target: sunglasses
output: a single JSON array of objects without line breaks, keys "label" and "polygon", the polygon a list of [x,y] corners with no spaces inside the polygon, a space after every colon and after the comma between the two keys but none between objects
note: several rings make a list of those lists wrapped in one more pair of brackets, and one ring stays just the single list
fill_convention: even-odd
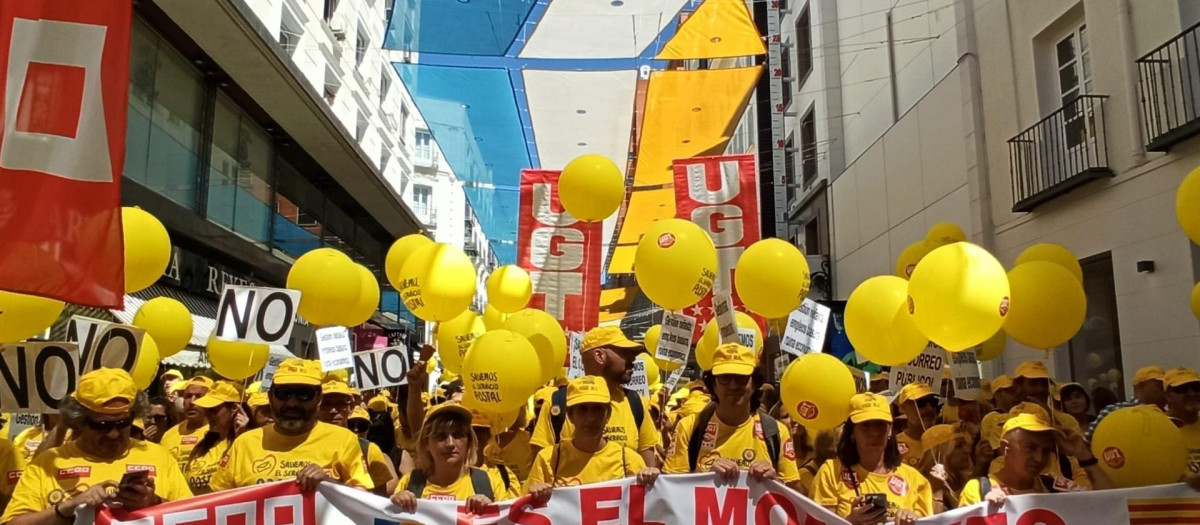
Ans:
[{"label": "sunglasses", "polygon": [[1183,394],[1200,392],[1200,383],[1188,383],[1169,389],[1172,391]]},{"label": "sunglasses", "polygon": [[369,430],[369,423],[352,423],[348,425],[349,430],[355,433],[363,433]]},{"label": "sunglasses", "polygon": [[723,386],[727,386],[731,384],[744,384],[749,382],[751,376],[731,374],[723,374],[715,376],[717,382]]},{"label": "sunglasses", "polygon": [[133,423],[133,418],[131,417],[117,421],[102,421],[86,420],[86,425],[93,430],[104,433],[109,432],[114,429],[120,430],[124,430],[131,427]]},{"label": "sunglasses", "polygon": [[934,407],[936,408],[939,404],[937,398],[932,396],[927,396],[916,401],[918,408]]},{"label": "sunglasses", "polygon": [[308,402],[313,400],[317,395],[317,389],[299,388],[281,388],[271,390],[271,395],[281,401],[288,401],[294,398],[299,402]]}]

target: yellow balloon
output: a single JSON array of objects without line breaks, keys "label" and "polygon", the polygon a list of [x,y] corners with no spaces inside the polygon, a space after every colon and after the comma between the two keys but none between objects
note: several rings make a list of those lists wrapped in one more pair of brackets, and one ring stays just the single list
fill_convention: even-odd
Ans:
[{"label": "yellow balloon", "polygon": [[634,270],[637,282],[643,293],[653,302],[666,310],[680,310],[694,304],[707,295],[713,284],[718,267],[716,251],[711,237],[699,226],[681,219],[666,219],[653,224],[640,239],[635,253]]},{"label": "yellow balloon", "polygon": [[844,423],[849,413],[849,400],[857,392],[852,375],[847,367],[835,357],[829,354],[819,353],[805,355],[794,361],[785,371],[780,383],[781,399],[792,419],[808,429],[817,431],[832,429]]},{"label": "yellow balloon", "polygon": [[1193,287],[1190,297],[1190,305],[1193,315],[1198,319],[1200,319],[1200,283],[1199,283]]},{"label": "yellow balloon", "polygon": [[965,234],[961,228],[956,224],[951,222],[939,222],[929,229],[925,240],[936,246],[940,246],[957,242],[965,242],[967,239]]},{"label": "yellow balloon", "polygon": [[1176,483],[1185,472],[1188,462],[1188,452],[1182,432],[1162,411],[1153,406],[1141,405],[1117,410],[1109,414],[1100,421],[1094,433],[1091,446],[1094,456],[1100,460],[1100,466],[1119,488],[1127,488]]},{"label": "yellow balloon", "polygon": [[1027,262],[1036,261],[1042,261],[1054,263],[1064,268],[1082,284],[1083,279],[1082,268],[1076,257],[1066,248],[1058,244],[1042,243],[1031,246],[1022,252],[1016,259],[1014,263],[1014,268]]},{"label": "yellow balloon", "polygon": [[409,256],[417,250],[434,243],[431,239],[422,234],[411,234],[400,238],[394,242],[387,252],[385,260],[385,273],[392,286],[398,290],[402,288],[400,273]]},{"label": "yellow balloon", "polygon": [[[715,318],[705,325],[701,339],[696,345],[695,351],[697,364],[705,371],[712,369],[712,359],[717,347],[720,343],[719,327]],[[756,354],[761,352],[764,342],[761,330],[751,316],[739,311],[735,315],[737,323],[739,329],[752,329],[755,337],[754,348]]]},{"label": "yellow balloon", "polygon": [[653,357],[645,353],[639,353],[636,359],[643,362],[647,380],[647,385],[651,386],[660,382],[660,371]]},{"label": "yellow balloon", "polygon": [[488,304],[485,308],[482,318],[487,331],[489,331],[501,328],[509,316],[509,314],[501,312],[490,304]]},{"label": "yellow balloon", "polygon": [[143,337],[138,356],[131,373],[132,379],[139,390],[144,390],[148,388],[157,376],[157,371],[159,366],[160,354],[159,347],[151,334],[147,332]]},{"label": "yellow balloon", "polygon": [[270,351],[269,345],[236,341],[224,341],[211,336],[207,343],[207,356],[213,370],[225,378],[236,381],[247,378],[259,372],[266,365]]},{"label": "yellow balloon", "polygon": [[362,279],[350,258],[340,251],[330,248],[318,248],[304,254],[295,261],[287,276],[287,288],[301,292],[297,313],[310,323],[317,325],[335,325],[345,321],[346,313],[358,302],[362,286]]},{"label": "yellow balloon", "polygon": [[474,265],[461,249],[447,244],[437,243],[423,247],[414,252],[405,263],[401,272],[401,283],[400,292],[406,306],[415,316],[430,322],[448,321],[455,318],[470,306],[476,291],[476,277]]},{"label": "yellow balloon", "polygon": [[976,353],[977,360],[982,361],[987,361],[1001,356],[1006,347],[1008,336],[1004,329],[1000,330],[986,341],[980,345]]},{"label": "yellow balloon", "polygon": [[908,293],[909,299],[908,310],[919,330],[933,342],[950,351],[958,351],[975,346],[985,341],[1004,325],[1009,305],[1009,282],[1003,267],[991,254],[977,245],[961,242],[940,247],[929,253],[915,269],[909,281]]},{"label": "yellow balloon", "polygon": [[124,259],[125,289],[126,293],[132,293],[146,288],[156,282],[166,269],[171,258],[171,242],[168,232],[157,218],[140,208],[132,207],[122,207],[122,216],[124,247]]},{"label": "yellow balloon", "polygon": [[1177,219],[1184,233],[1193,243],[1200,244],[1200,166],[1190,172],[1181,183],[1177,192],[1175,206]]},{"label": "yellow balloon", "polygon": [[625,186],[624,178],[619,167],[607,157],[597,154],[585,154],[574,159],[566,165],[559,178],[558,192],[563,208],[575,218],[588,222],[601,221],[613,214],[624,200]]},{"label": "yellow balloon", "polygon": [[[643,344],[651,356],[656,355],[658,343],[661,337],[662,328],[661,324],[652,326],[643,334]],[[657,367],[661,370],[667,372],[672,372],[682,365],[676,362],[658,359],[654,359]]]},{"label": "yellow balloon", "polygon": [[462,373],[464,387],[463,404],[469,408],[492,414],[506,414],[521,407],[544,382],[541,369],[528,364],[538,361],[538,355],[532,344],[522,336],[506,330],[496,330],[488,332],[476,339],[463,360]]},{"label": "yellow balloon", "polygon": [[938,246],[928,241],[918,241],[904,248],[897,259],[895,270],[895,275],[902,278],[906,279],[910,278],[918,263],[931,251]]},{"label": "yellow balloon", "polygon": [[371,319],[379,306],[380,300],[380,291],[379,282],[375,275],[363,265],[354,264],[355,270],[360,280],[359,295],[354,304],[346,311],[345,316],[339,324],[350,327],[361,325]]},{"label": "yellow balloon", "polygon": [[542,374],[543,382],[550,381],[559,373],[565,362],[567,355],[567,342],[565,332],[557,320],[550,314],[541,310],[531,309],[525,309],[511,315],[504,323],[502,329],[510,331],[527,339],[537,352]]},{"label": "yellow balloon", "polygon": [[859,284],[851,294],[845,306],[845,330],[850,341],[856,351],[873,363],[886,366],[895,366],[909,362],[922,352],[929,342],[916,327],[907,313],[907,295],[908,281],[897,276],[888,275],[873,277]]},{"label": "yellow balloon", "polygon": [[486,283],[489,303],[502,313],[514,313],[526,307],[531,297],[533,289],[530,275],[523,269],[515,265],[504,265],[492,272]]},{"label": "yellow balloon", "polygon": [[1080,330],[1086,315],[1086,297],[1081,283],[1073,278],[1067,270],[1051,262],[1034,261],[1020,264],[1007,274],[1011,290],[1011,308],[1004,325],[1005,332],[1016,341],[1032,348],[1048,350],[1067,342]]},{"label": "yellow balloon", "polygon": [[185,348],[191,340],[193,333],[193,319],[186,306],[177,300],[166,297],[155,297],[144,303],[137,311],[132,321],[133,325],[145,330],[148,336],[152,336],[160,358],[170,357]]},{"label": "yellow balloon", "polygon": [[468,309],[452,320],[437,324],[435,335],[438,352],[443,368],[454,373],[461,373],[462,360],[474,340],[486,332],[483,319],[474,312]]},{"label": "yellow balloon", "polygon": [[19,342],[38,334],[49,328],[60,315],[65,305],[62,301],[36,296],[0,291],[0,343],[12,343]]},{"label": "yellow balloon", "polygon": [[786,317],[801,304],[809,290],[810,280],[808,263],[799,249],[782,239],[768,238],[756,242],[746,249],[736,263],[735,286],[738,296],[749,310],[766,318],[773,319]]}]

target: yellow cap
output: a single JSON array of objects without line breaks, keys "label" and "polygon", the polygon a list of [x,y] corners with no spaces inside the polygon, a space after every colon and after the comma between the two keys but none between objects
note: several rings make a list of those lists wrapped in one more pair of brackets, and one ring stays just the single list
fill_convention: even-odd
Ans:
[{"label": "yellow cap", "polygon": [[630,349],[643,348],[641,344],[635,342],[627,338],[621,330],[619,326],[602,326],[591,329],[587,332],[582,343],[582,350],[587,351],[602,347],[613,347]]},{"label": "yellow cap", "polygon": [[889,371],[884,371],[877,374],[871,375],[871,381],[884,380],[890,380]]},{"label": "yellow cap", "polygon": [[381,395],[376,395],[367,402],[368,409],[380,412],[387,412],[389,403],[387,398]]},{"label": "yellow cap", "polygon": [[1190,383],[1200,382],[1200,377],[1195,370],[1183,367],[1177,367],[1165,372],[1164,379],[1164,385],[1168,388],[1175,388]]},{"label": "yellow cap", "polygon": [[324,396],[335,395],[340,395],[353,396],[353,391],[347,383],[337,379],[329,379],[322,383],[322,392]]},{"label": "yellow cap", "polygon": [[897,404],[902,404],[908,401],[915,401],[922,398],[935,395],[930,386],[923,383],[909,383],[902,388],[896,399]]},{"label": "yellow cap", "polygon": [[939,424],[927,428],[924,432],[921,439],[922,449],[928,451],[935,447],[952,441],[960,437],[968,437],[965,433],[958,432],[953,425],[947,424]]},{"label": "yellow cap", "polygon": [[891,422],[892,418],[890,407],[886,398],[878,394],[872,393],[865,393],[855,395],[850,398],[850,408],[849,419],[854,423],[860,423],[872,420],[879,420]]},{"label": "yellow cap", "polygon": [[1022,414],[1029,414],[1034,415],[1041,419],[1049,421],[1050,417],[1049,414],[1045,408],[1035,403],[1026,401],[1016,404],[1010,409],[1009,414],[1011,416]]},{"label": "yellow cap", "polygon": [[202,408],[213,408],[225,403],[241,403],[243,398],[240,386],[228,381],[218,381],[213,388],[209,390],[207,394],[195,401],[194,404]]},{"label": "yellow cap", "polygon": [[1153,380],[1163,381],[1165,376],[1164,370],[1158,366],[1147,366],[1139,369],[1135,374],[1132,381],[1132,385],[1136,386],[1146,381]]},{"label": "yellow cap", "polygon": [[75,400],[92,412],[104,414],[121,414],[130,411],[137,392],[137,388],[128,372],[121,369],[109,368],[100,368],[87,373],[80,377],[76,390],[72,395]]},{"label": "yellow cap", "polygon": [[258,393],[263,391],[262,386],[262,381],[254,381],[247,386],[244,393],[249,394]]},{"label": "yellow cap", "polygon": [[255,392],[257,393],[250,394],[247,403],[251,408],[255,408],[269,405],[269,395],[265,392]]},{"label": "yellow cap", "polygon": [[184,377],[181,371],[177,369],[169,369],[163,373],[158,377],[163,378],[174,377],[174,378],[182,380]]},{"label": "yellow cap", "polygon": [[722,375],[729,374],[746,376],[752,374],[756,365],[756,355],[754,350],[737,343],[726,343],[718,346],[714,352],[712,360],[713,365],[712,370],[713,375]]},{"label": "yellow cap", "polygon": [[1014,378],[1040,379],[1050,379],[1051,377],[1047,369],[1045,364],[1039,361],[1025,361],[1018,366],[1014,374]]},{"label": "yellow cap", "polygon": [[392,394],[390,390],[384,390],[380,391],[378,395],[382,396],[388,400],[392,400]]},{"label": "yellow cap", "polygon": [[441,415],[458,415],[470,422],[472,418],[471,412],[460,404],[450,402],[446,402],[432,408],[426,412],[423,422],[425,424],[429,423],[434,417]]},{"label": "yellow cap", "polygon": [[1020,429],[1032,432],[1051,432],[1059,437],[1063,436],[1062,430],[1051,427],[1043,418],[1031,413],[1022,413],[1011,416],[1004,424],[1002,434],[1006,435],[1013,430]]},{"label": "yellow cap", "polygon": [[991,389],[993,393],[997,392],[1004,389],[1015,387],[1012,377],[1005,375],[999,375],[991,381]]},{"label": "yellow cap", "polygon": [[569,382],[567,388],[567,406],[569,407],[585,403],[600,403],[607,404],[611,402],[610,394],[606,382],[602,377],[586,375],[575,379]]},{"label": "yellow cap", "polygon": [[1061,401],[1061,394],[1064,389],[1071,387],[1076,387],[1083,391],[1086,396],[1087,393],[1086,388],[1080,384],[1075,382],[1067,382],[1069,383],[1057,384],[1053,391],[1053,398],[1057,401]]},{"label": "yellow cap", "polygon": [[369,424],[370,420],[370,417],[366,410],[363,407],[355,406],[347,421],[357,419],[367,421]]},{"label": "yellow cap", "polygon": [[211,378],[204,376],[196,376],[183,383],[183,390],[189,387],[198,385],[210,389],[214,386],[214,382]]},{"label": "yellow cap", "polygon": [[190,383],[186,381],[177,381],[171,385],[168,391],[170,393],[177,393],[182,392],[185,387]]},{"label": "yellow cap", "polygon": [[324,375],[321,370],[320,363],[314,360],[307,360],[296,358],[288,358],[281,363],[276,371],[272,382],[273,386],[292,385],[320,386]]}]

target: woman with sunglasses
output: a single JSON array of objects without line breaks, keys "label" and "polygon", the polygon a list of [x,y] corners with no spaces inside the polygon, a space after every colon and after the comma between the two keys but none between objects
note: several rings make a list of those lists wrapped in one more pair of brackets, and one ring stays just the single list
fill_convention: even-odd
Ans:
[{"label": "woman with sunglasses", "polygon": [[474,466],[480,445],[471,427],[471,413],[459,404],[443,403],[428,411],[417,434],[417,447],[416,468],[402,478],[390,500],[404,512],[415,512],[419,499],[450,500],[465,501],[467,509],[479,515],[488,504],[508,498],[507,489],[500,478]]},{"label": "woman with sunglasses", "polygon": [[58,525],[73,522],[77,509],[84,506],[95,507],[107,503],[118,503],[126,510],[133,511],[163,502],[187,498],[193,496],[173,455],[163,447],[149,442],[129,439],[134,418],[145,414],[147,401],[144,394],[139,394],[131,376],[122,369],[103,368],[84,374],[78,381],[76,390],[58,405],[63,422],[76,438],[37,456],[24,471],[0,523],[18,525]]},{"label": "woman with sunglasses", "polygon": [[206,395],[194,401],[194,406],[204,410],[208,424],[208,431],[195,446],[190,453],[183,470],[193,494],[205,494],[212,491],[210,485],[211,477],[221,465],[236,436],[245,429],[250,419],[241,411],[242,393],[239,385],[226,381],[218,381]]}]

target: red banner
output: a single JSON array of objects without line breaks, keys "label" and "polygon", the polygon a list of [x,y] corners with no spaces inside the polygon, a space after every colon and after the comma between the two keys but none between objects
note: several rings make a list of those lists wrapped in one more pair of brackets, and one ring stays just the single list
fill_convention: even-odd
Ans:
[{"label": "red banner", "polygon": [[22,0],[0,2],[0,123],[0,235],[5,249],[0,251],[0,289],[52,297],[69,302],[100,307],[123,306],[123,247],[120,214],[120,185],[124,161],[130,46],[131,0]]},{"label": "red banner", "polygon": [[[734,288],[734,271],[738,259],[745,249],[761,238],[760,218],[755,161],[752,154],[678,159],[673,164],[675,194],[677,217],[695,223],[710,234],[716,247],[720,268],[717,278],[731,291],[734,305],[739,311],[746,311]],[[713,317],[711,293],[684,313],[697,318],[698,331]]]},{"label": "red banner", "polygon": [[274,483],[229,490],[161,504],[138,511],[130,512],[105,506],[96,509],[95,525],[116,525],[134,523],[145,525],[183,524],[192,525],[224,525],[233,523],[254,524],[309,524],[318,523],[314,492],[303,493],[298,484],[292,481]]},{"label": "red banner", "polygon": [[557,190],[560,171],[522,170],[520,191],[520,210],[517,258],[519,266],[531,274],[534,290],[529,307],[541,309],[555,316],[567,331],[587,331],[598,324],[603,235],[601,222],[583,222],[568,214],[560,203]]}]

